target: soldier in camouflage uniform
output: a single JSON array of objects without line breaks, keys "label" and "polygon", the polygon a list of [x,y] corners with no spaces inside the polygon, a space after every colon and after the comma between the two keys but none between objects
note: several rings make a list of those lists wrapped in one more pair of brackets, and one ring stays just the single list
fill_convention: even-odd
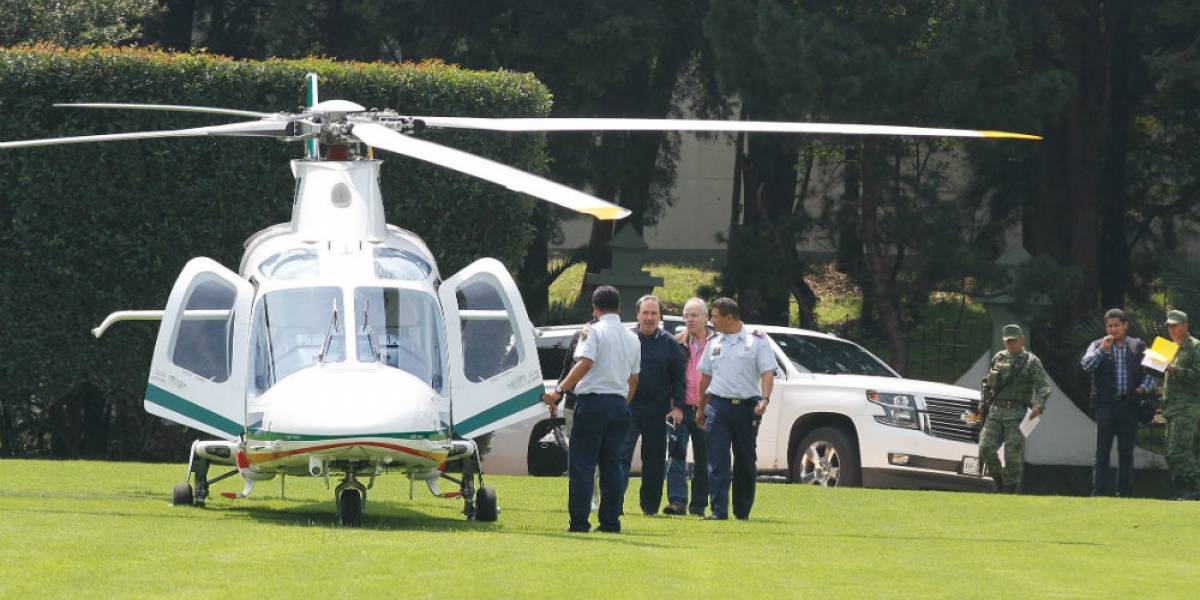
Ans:
[{"label": "soldier in camouflage uniform", "polygon": [[1166,324],[1171,339],[1179,345],[1178,351],[1166,369],[1163,413],[1168,427],[1167,456],[1171,477],[1180,499],[1193,500],[1200,499],[1196,486],[1200,470],[1196,457],[1196,445],[1197,423],[1200,418],[1200,341],[1190,335],[1187,315],[1181,311],[1173,310],[1168,312]]},{"label": "soldier in camouflage uniform", "polygon": [[[989,407],[979,443],[980,460],[986,467],[987,472],[996,480],[996,490],[1008,493],[1020,493],[1022,489],[1024,437],[1019,428],[1028,408],[1032,407],[1031,417],[1038,417],[1044,410],[1050,391],[1049,380],[1040,359],[1025,349],[1025,338],[1019,325],[1011,324],[1003,327],[1002,334],[1006,349],[999,352],[993,357],[988,375],[983,381],[982,394]],[[1005,463],[1003,478],[999,479],[1001,468],[997,453],[1002,442],[1005,450]]]}]

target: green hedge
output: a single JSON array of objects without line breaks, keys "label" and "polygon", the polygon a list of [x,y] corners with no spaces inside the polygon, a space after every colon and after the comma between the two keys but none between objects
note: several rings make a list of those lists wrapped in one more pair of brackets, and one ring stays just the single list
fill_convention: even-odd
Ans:
[{"label": "green hedge", "polygon": [[[180,269],[193,256],[209,256],[236,270],[245,238],[263,227],[289,219],[293,184],[287,161],[303,154],[302,144],[240,139],[178,139],[61,146],[0,151],[0,449],[0,455],[42,454],[174,458],[184,434],[143,413],[141,403],[156,327],[151,324],[122,324],[97,341],[88,331],[112,310],[161,308]],[[436,63],[413,65],[341,63],[324,60],[242,62],[208,55],[120,49],[0,48],[0,140],[178,128],[235,121],[212,115],[52,108],[51,103],[69,101],[117,101],[212,106],[267,111],[292,111],[303,103],[305,72],[321,75],[321,99],[341,98],[415,115],[546,116],[551,105],[548,90],[529,74],[471,71]],[[480,256],[495,256],[515,271],[531,237],[532,200],[466,176],[393,155],[384,155],[382,185],[388,221],[416,232],[428,242],[446,276]],[[543,136],[430,132],[424,137],[538,173],[546,166]]]}]

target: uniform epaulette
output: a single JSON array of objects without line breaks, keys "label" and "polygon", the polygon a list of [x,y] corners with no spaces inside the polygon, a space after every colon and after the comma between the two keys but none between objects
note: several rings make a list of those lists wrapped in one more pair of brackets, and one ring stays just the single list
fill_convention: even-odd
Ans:
[{"label": "uniform epaulette", "polygon": [[765,338],[766,334],[762,331],[757,329],[753,329],[752,331],[751,329],[751,334],[757,337],[761,338]]}]

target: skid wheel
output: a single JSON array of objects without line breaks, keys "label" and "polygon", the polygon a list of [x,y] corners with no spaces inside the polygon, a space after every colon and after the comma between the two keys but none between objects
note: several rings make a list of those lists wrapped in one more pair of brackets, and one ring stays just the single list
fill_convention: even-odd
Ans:
[{"label": "skid wheel", "polygon": [[484,486],[479,488],[476,494],[475,507],[475,520],[482,522],[495,522],[498,518],[499,509],[495,489],[489,486]]},{"label": "skid wheel", "polygon": [[185,482],[174,485],[172,503],[175,506],[191,506],[194,504],[192,486]]},{"label": "skid wheel", "polygon": [[358,489],[349,488],[342,491],[337,498],[337,513],[339,526],[347,527],[359,527],[362,523],[364,498]]}]

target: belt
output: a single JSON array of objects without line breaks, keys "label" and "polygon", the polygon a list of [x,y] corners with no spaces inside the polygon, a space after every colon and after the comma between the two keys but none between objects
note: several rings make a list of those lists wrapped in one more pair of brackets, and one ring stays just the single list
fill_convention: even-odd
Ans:
[{"label": "belt", "polygon": [[1001,400],[993,400],[992,403],[993,406],[1003,408],[1028,408],[1028,406],[1023,403],[1019,401]]},{"label": "belt", "polygon": [[625,397],[621,394],[617,393],[584,393],[580,394],[575,394],[577,400],[583,400],[589,398],[599,397],[604,396],[615,396],[623,398]]},{"label": "belt", "polygon": [[710,397],[715,400],[724,400],[736,406],[745,403],[756,403],[763,398],[761,396],[757,396],[746,398],[733,398],[715,395],[710,394]]}]

